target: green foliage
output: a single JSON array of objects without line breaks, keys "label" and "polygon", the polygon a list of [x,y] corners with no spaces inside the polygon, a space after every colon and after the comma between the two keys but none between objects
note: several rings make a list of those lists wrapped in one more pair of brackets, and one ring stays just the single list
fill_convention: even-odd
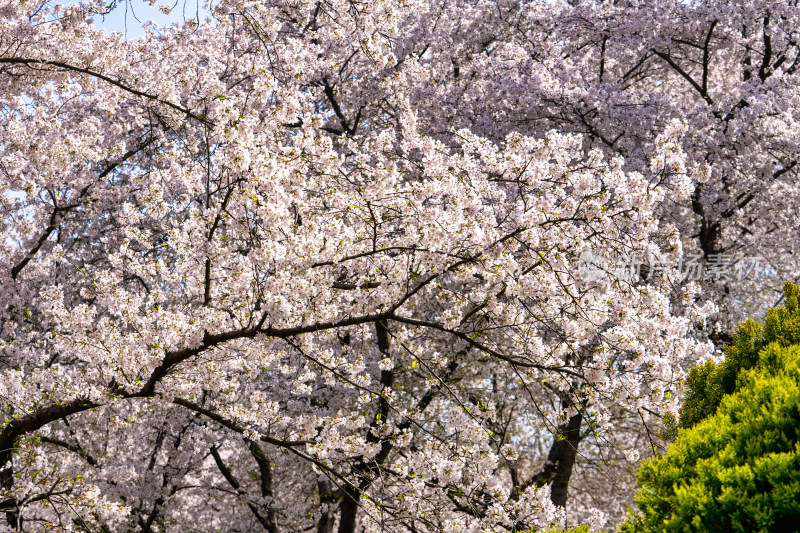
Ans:
[{"label": "green foliage", "polygon": [[662,422],[665,427],[657,434],[661,439],[667,443],[675,442],[674,441],[677,437],[679,428],[678,421],[672,413],[665,413],[662,418]]},{"label": "green foliage", "polygon": [[644,526],[642,516],[633,506],[628,506],[625,520],[616,528],[616,533],[637,533],[643,530]]},{"label": "green foliage", "polygon": [[723,398],[737,390],[738,377],[742,371],[753,368],[759,364],[759,352],[769,344],[774,342],[782,346],[800,344],[800,313],[798,306],[800,291],[796,285],[788,281],[783,285],[784,305],[770,310],[766,314],[763,327],[752,319],[740,324],[733,338],[733,344],[725,348],[725,361],[718,366],[711,362],[692,368],[686,383],[687,392],[683,407],[680,412],[680,428],[690,428],[715,413]]},{"label": "green foliage", "polygon": [[549,529],[544,531],[543,533],[589,533],[590,531],[588,525],[584,524],[575,527],[564,530],[558,529]]},{"label": "green foliage", "polygon": [[[549,529],[544,530],[534,529],[527,530],[520,533],[590,533],[589,525],[585,524],[584,524],[566,529],[559,529],[555,528]],[[603,533],[602,531],[597,533]]]},{"label": "green foliage", "polygon": [[[639,472],[640,491],[636,499],[640,513],[631,512],[618,532],[753,532],[800,531],[800,364],[800,345],[784,347],[784,342],[797,337],[797,289],[792,285],[784,308],[769,312],[762,336],[746,338],[740,335],[734,351],[726,351],[726,357],[734,353],[739,364],[733,393],[723,395],[715,412],[689,429],[682,429],[666,454],[644,463]],[[727,374],[713,370],[706,375],[725,388]],[[773,341],[752,360],[752,352],[745,341],[754,347],[766,339]],[[758,332],[756,328],[746,324],[740,331]]]}]

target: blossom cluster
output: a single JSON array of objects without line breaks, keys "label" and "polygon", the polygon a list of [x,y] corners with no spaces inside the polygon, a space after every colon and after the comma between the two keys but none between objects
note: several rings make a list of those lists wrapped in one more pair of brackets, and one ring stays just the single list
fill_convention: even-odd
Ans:
[{"label": "blossom cluster", "polygon": [[[76,520],[89,529],[162,531],[316,529],[320,531],[504,531],[615,519],[628,500],[608,488],[630,486],[635,462],[658,449],[658,424],[676,413],[686,369],[714,355],[711,296],[727,311],[753,295],[768,298],[761,279],[716,275],[697,281],[671,267],[701,257],[763,256],[766,263],[796,268],[797,258],[779,249],[797,228],[793,176],[797,144],[797,9],[777,2],[609,2],[220,0],[213,2],[210,19],[148,30],[134,41],[94,27],[91,17],[115,6],[0,0],[0,504],[11,526],[68,530]],[[619,265],[631,257],[659,257],[660,267],[583,276],[587,257],[596,265]]]}]

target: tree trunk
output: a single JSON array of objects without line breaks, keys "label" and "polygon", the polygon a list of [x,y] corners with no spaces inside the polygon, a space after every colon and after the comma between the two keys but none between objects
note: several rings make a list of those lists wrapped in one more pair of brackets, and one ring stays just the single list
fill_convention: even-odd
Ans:
[{"label": "tree trunk", "polygon": [[358,507],[361,491],[351,487],[347,487],[343,489],[344,495],[341,505],[340,519],[338,533],[353,533],[355,530],[358,511]]},{"label": "tree trunk", "polygon": [[562,434],[558,438],[563,438],[558,444],[562,444],[551,487],[551,501],[556,505],[562,507],[566,507],[569,481],[572,473],[575,460],[580,439],[580,430],[582,422],[582,414],[579,412],[571,417],[570,417]]},{"label": "tree trunk", "polygon": [[318,481],[317,485],[320,504],[320,517],[317,526],[317,533],[333,533],[334,519],[332,505],[338,498],[334,493],[330,481],[326,479]]},{"label": "tree trunk", "polygon": [[579,412],[569,418],[566,424],[559,426],[554,436],[554,440],[543,468],[526,483],[521,489],[534,485],[540,487],[552,482],[551,489],[551,500],[556,506],[566,507],[568,487],[576,456],[579,443],[581,439],[580,432],[582,421],[582,413]]}]

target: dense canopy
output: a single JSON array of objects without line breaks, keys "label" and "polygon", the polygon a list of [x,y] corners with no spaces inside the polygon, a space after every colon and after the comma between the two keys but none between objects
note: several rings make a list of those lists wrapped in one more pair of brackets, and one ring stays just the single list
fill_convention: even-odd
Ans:
[{"label": "dense canopy", "polygon": [[136,40],[97,28],[91,18],[125,6],[123,1],[63,5],[48,0],[0,0],[0,435],[0,504],[9,527],[22,530],[191,531],[506,531],[618,520],[633,494],[636,459],[664,449],[658,429],[677,414],[687,368],[714,357],[729,324],[777,299],[775,280],[800,275],[792,244],[797,225],[796,182],[800,11],[794,2],[470,0],[216,0],[206,6],[211,17],[162,28],[152,25]]}]

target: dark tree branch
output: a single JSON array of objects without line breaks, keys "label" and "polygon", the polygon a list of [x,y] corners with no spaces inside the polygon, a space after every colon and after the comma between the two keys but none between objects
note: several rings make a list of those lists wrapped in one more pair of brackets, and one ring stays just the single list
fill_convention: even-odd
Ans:
[{"label": "dark tree branch", "polygon": [[[357,126],[360,120],[363,107],[359,108],[353,123],[352,127],[344,114],[334,94],[334,86],[328,82],[327,78],[323,78],[322,81],[324,94],[325,94],[335,114],[339,120],[343,131],[352,136],[356,133]],[[341,134],[342,132],[335,130],[331,133]]]},{"label": "dark tree branch", "polygon": [[34,69],[40,66],[51,66],[74,72],[88,75],[104,81],[134,95],[143,97],[147,99],[161,103],[185,115],[190,118],[205,124],[212,125],[205,117],[197,115],[188,109],[167,100],[162,99],[152,94],[138,90],[108,76],[92,70],[88,68],[80,67],[59,61],[26,58],[10,57],[0,58],[0,64],[14,64],[23,65]]},{"label": "dark tree branch", "polygon": [[[224,463],[220,455],[216,446],[212,446],[210,449],[211,454],[218,468],[226,480],[237,493],[242,497],[246,497],[246,493],[241,489],[241,485],[229,469]],[[247,501],[247,506],[265,530],[266,529],[272,533],[276,530],[271,530],[266,517],[262,515],[257,506],[250,501]]]},{"label": "dark tree branch", "polygon": [[711,24],[703,46],[703,60],[702,67],[703,65],[702,82],[702,93],[705,98],[708,94],[709,62],[710,51],[709,47],[713,32],[718,22],[716,19]]},{"label": "dark tree branch", "polygon": [[763,37],[763,46],[764,46],[762,62],[759,68],[759,77],[763,83],[771,73],[769,68],[772,58],[772,49],[771,38],[768,32],[768,28],[770,23],[770,17],[768,13],[763,19],[763,29],[762,33]]},{"label": "dark tree branch", "polygon": [[[19,274],[38,252],[53,232],[58,228],[61,221],[67,212],[79,207],[83,199],[87,194],[93,182],[82,188],[75,202],[65,206],[56,206],[54,199],[53,211],[51,215],[47,226],[36,243],[20,262],[15,265],[11,270],[11,275],[12,279],[16,279]],[[141,151],[154,142],[155,138],[151,137],[137,147],[128,151],[117,161],[106,166],[98,175],[98,179],[103,179],[120,165]]]},{"label": "dark tree branch", "polygon": [[266,520],[266,528],[269,533],[278,533],[277,516],[272,502],[273,494],[273,480],[271,467],[269,459],[257,442],[247,439],[248,448],[259,468],[260,476],[260,487],[262,497],[266,498],[270,501],[265,518]]}]

